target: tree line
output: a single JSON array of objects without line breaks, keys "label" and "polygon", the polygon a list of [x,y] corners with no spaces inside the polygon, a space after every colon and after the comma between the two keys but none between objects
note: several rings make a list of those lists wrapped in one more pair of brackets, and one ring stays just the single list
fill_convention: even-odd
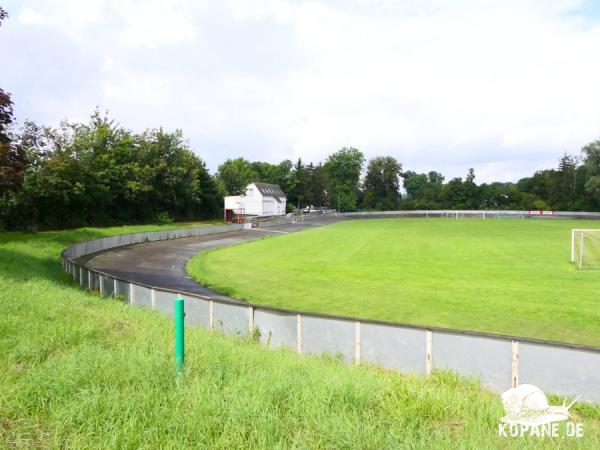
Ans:
[{"label": "tree line", "polygon": [[256,181],[280,185],[287,196],[289,210],[310,205],[333,208],[342,211],[416,209],[489,209],[600,210],[600,140],[583,147],[581,158],[564,154],[555,168],[539,171],[516,182],[475,183],[475,171],[469,168],[466,175],[448,180],[439,172],[418,173],[404,168],[393,156],[378,156],[367,161],[360,150],[352,147],[342,148],[318,163],[285,160],[276,164],[239,158],[226,160],[212,176],[203,161],[192,151],[179,130],[170,132],[155,128],[137,134],[117,124],[106,115],[95,110],[87,123],[64,122],[57,128],[42,126],[27,120],[18,130],[14,130],[10,95],[0,89],[0,227],[6,229],[40,229],[97,225],[195,220],[222,216],[223,196],[243,193],[247,184]]},{"label": "tree line", "polygon": [[87,124],[63,122],[59,128],[43,127],[29,121],[25,123],[19,133],[12,134],[8,152],[3,150],[0,157],[0,224],[7,229],[48,228],[154,222],[168,222],[172,220],[193,220],[214,217],[219,210],[220,202],[215,181],[208,172],[203,161],[190,150],[180,131],[171,132],[155,129],[136,134],[118,125],[96,111]]},{"label": "tree line", "polygon": [[403,170],[402,164],[391,156],[381,156],[370,159],[367,163],[362,152],[355,148],[344,148],[328,156],[324,163],[303,163],[300,158],[295,164],[288,160],[275,164],[248,161],[242,158],[228,160],[219,166],[216,178],[222,192],[228,195],[237,195],[252,181],[279,184],[287,195],[292,207],[301,208],[306,205],[325,206],[345,211],[366,210],[495,209],[593,211],[600,210],[600,140],[586,145],[581,152],[581,157],[565,154],[559,160],[556,168],[538,171],[532,175],[515,182],[498,182],[475,184],[475,169],[469,168],[464,178],[456,177],[447,181],[441,172],[418,173],[411,170]]}]

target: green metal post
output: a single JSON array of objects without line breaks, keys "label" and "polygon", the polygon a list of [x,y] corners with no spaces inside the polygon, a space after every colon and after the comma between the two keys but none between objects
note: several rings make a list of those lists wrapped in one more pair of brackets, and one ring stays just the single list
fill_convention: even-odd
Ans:
[{"label": "green metal post", "polygon": [[185,359],[185,343],[184,320],[185,313],[184,312],[184,299],[178,296],[175,301],[175,309],[174,313],[175,325],[175,348],[176,368],[179,373],[183,370]]}]

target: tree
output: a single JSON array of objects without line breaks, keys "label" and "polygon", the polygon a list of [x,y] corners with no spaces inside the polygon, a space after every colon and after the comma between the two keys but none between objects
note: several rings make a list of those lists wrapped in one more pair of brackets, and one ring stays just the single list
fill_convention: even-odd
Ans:
[{"label": "tree", "polygon": [[28,121],[15,141],[29,155],[32,162],[28,165],[21,188],[12,194],[3,215],[4,225],[13,228],[42,228],[146,222],[167,217],[179,220],[192,220],[216,216],[222,203],[213,178],[209,174],[203,161],[191,151],[185,142],[181,131],[167,132],[162,129],[148,130],[141,134],[135,134],[96,111],[87,123],[62,123],[58,129],[40,127]]},{"label": "tree", "polygon": [[479,186],[479,192],[480,208],[485,209],[510,209],[514,210],[527,209],[533,209],[533,203],[528,200],[529,196],[522,193],[516,184],[508,182],[506,183],[494,182],[489,184],[483,184]]},{"label": "tree", "polygon": [[428,177],[424,174],[419,174],[413,171],[408,170],[403,175],[403,186],[406,192],[408,198],[412,199],[416,199],[420,197],[420,194],[425,186],[428,182]]},{"label": "tree", "polygon": [[413,171],[406,171],[403,175],[403,186],[406,192],[406,198],[403,204],[403,208],[408,209],[437,209],[441,208],[443,182],[444,178],[439,172],[431,171],[427,174],[418,174]]},{"label": "tree", "polygon": [[600,176],[600,141],[596,141],[585,146],[581,151],[585,155],[584,164],[581,163],[579,158],[566,153],[559,159],[557,168],[537,171],[532,176],[519,180],[517,187],[522,194],[528,194],[522,196],[524,207],[539,209],[568,210],[596,210],[600,204],[600,193],[597,189],[600,183],[594,180],[594,176]]},{"label": "tree", "polygon": [[329,206],[328,199],[327,186],[328,182],[326,170],[322,164],[315,166],[311,163],[308,168],[310,176],[310,188],[312,192],[311,201],[316,207]]},{"label": "tree", "polygon": [[329,196],[330,204],[334,207],[342,211],[355,210],[357,205],[360,176],[364,160],[364,156],[360,150],[351,147],[347,148],[345,147],[328,157],[324,165],[327,174],[328,184],[327,189]]},{"label": "tree", "polygon": [[585,160],[584,160],[586,180],[584,186],[585,191],[593,200],[597,208],[600,203],[600,140],[595,141],[590,143],[583,147],[582,152],[585,156]]},{"label": "tree", "polygon": [[250,165],[255,174],[255,178],[250,181],[257,181],[266,183],[279,185],[286,194],[292,191],[294,182],[293,177],[293,165],[291,161],[286,159],[278,164],[272,164],[260,161],[251,162]]},{"label": "tree", "polygon": [[258,175],[250,162],[241,157],[236,159],[229,159],[219,166],[218,169],[217,176],[223,185],[226,195],[239,195],[244,193],[247,185],[252,182],[257,181]]},{"label": "tree", "polygon": [[11,97],[11,95],[0,88],[0,144],[9,144],[11,140],[9,136],[9,129],[13,121],[13,103]]},{"label": "tree", "polygon": [[283,189],[283,185],[288,184],[291,173],[292,164],[288,159],[278,164],[271,164],[266,162],[258,161],[249,163],[256,176],[255,181],[266,183],[280,185]]},{"label": "tree", "polygon": [[577,195],[577,185],[576,181],[577,169],[577,158],[571,155],[564,153],[560,159],[554,180],[553,193],[550,200],[556,210],[568,210],[572,209],[574,203]]},{"label": "tree", "polygon": [[[0,88],[0,144],[4,144],[8,145],[10,143],[10,139],[8,135],[8,131],[13,119],[13,103],[9,93]],[[7,18],[8,16],[7,12],[0,6],[0,27],[3,20]]]},{"label": "tree", "polygon": [[13,143],[9,134],[9,128],[13,121],[12,112],[13,114],[12,101],[9,94],[0,89],[0,198],[2,202],[6,202],[8,193],[16,190],[21,186],[27,165],[27,158],[25,153],[20,145]]},{"label": "tree", "polygon": [[468,209],[478,209],[479,207],[478,188],[474,181],[475,179],[475,173],[473,168],[469,168],[465,181],[463,184],[464,198],[464,203],[458,207]]},{"label": "tree", "polygon": [[381,210],[397,210],[401,196],[399,191],[402,165],[394,158],[386,155],[386,157],[377,157],[370,160],[367,169],[364,186],[365,190],[363,202],[366,208]]},{"label": "tree", "polygon": [[430,171],[428,174],[428,179],[429,183],[442,185],[444,180],[444,176],[440,173],[435,171]]},{"label": "tree", "polygon": [[274,175],[272,181],[272,183],[280,186],[284,193],[290,192],[293,186],[293,163],[288,158],[279,163],[274,171]]},{"label": "tree", "polygon": [[446,184],[443,188],[442,195],[444,204],[444,208],[449,209],[462,209],[466,199],[465,196],[465,192],[463,188],[463,182],[461,177],[455,177]]},{"label": "tree", "polygon": [[266,183],[273,183],[273,180],[275,177],[276,166],[272,164],[265,162],[260,161],[250,162],[251,169],[255,172],[257,179],[254,181],[258,181]]},{"label": "tree", "polygon": [[299,158],[293,168],[292,173],[292,181],[289,192],[287,192],[288,196],[288,201],[300,208],[304,206],[309,201],[311,196],[309,182],[310,184],[309,174],[300,158]]},{"label": "tree", "polygon": [[[7,92],[0,88],[0,200],[4,205],[7,201],[8,193],[16,190],[21,186],[27,164],[27,159],[25,154],[21,147],[13,143],[9,134],[10,128],[13,122],[13,104],[10,93]],[[8,17],[6,11],[0,7],[0,25],[4,19]]]}]

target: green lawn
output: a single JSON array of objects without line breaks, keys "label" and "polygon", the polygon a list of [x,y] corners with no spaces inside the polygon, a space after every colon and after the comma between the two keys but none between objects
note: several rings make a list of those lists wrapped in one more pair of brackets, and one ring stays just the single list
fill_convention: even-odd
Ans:
[{"label": "green lawn", "polygon": [[563,220],[511,220],[379,219],[347,221],[328,226],[246,243],[197,255],[188,265],[189,272],[199,280],[225,293],[260,304],[286,308],[424,325],[466,329],[595,345],[600,347],[600,270],[578,270],[569,262],[571,228],[600,228],[600,222]]},{"label": "green lawn", "polygon": [[200,329],[186,329],[187,360],[185,372],[177,378],[174,368],[172,321],[152,311],[132,308],[119,301],[100,298],[97,294],[81,291],[60,271],[59,251],[77,240],[158,227],[111,228],[42,233],[0,233],[0,448],[97,448],[198,449],[384,448],[473,449],[540,448],[600,448],[600,408],[576,403],[573,418],[584,424],[584,439],[501,438],[497,436],[498,420],[503,414],[499,397],[479,388],[476,382],[462,380],[449,373],[436,373],[428,379],[368,367],[352,368],[327,358],[301,357],[287,350],[269,350],[249,339],[230,338]]}]

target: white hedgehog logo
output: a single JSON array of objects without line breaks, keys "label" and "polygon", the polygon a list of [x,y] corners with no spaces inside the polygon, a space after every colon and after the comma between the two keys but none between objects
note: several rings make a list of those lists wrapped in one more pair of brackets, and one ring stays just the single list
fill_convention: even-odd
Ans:
[{"label": "white hedgehog logo", "polygon": [[566,407],[566,399],[561,406],[550,406],[544,392],[536,386],[528,384],[522,384],[505,392],[501,395],[502,401],[506,415],[501,420],[503,423],[520,425],[530,427],[535,427],[546,424],[567,420],[570,416],[569,410],[575,402],[577,398]]}]

